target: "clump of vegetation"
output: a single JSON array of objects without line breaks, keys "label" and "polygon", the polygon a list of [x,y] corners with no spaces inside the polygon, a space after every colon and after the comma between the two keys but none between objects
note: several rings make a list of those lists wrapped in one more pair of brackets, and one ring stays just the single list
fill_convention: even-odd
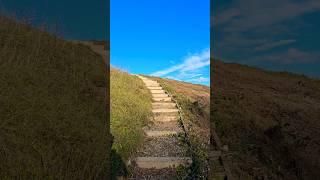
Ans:
[{"label": "clump of vegetation", "polygon": [[0,177],[11,179],[99,179],[107,177],[108,165],[109,134],[106,119],[105,99],[106,77],[106,70],[102,58],[86,46],[78,45],[65,41],[57,37],[7,18],[0,15],[0,163]]},{"label": "clump of vegetation", "polygon": [[118,160],[127,161],[130,156],[136,151],[139,146],[143,142],[144,134],[142,128],[147,125],[148,120],[151,116],[152,109],[151,98],[151,94],[144,84],[138,77],[130,75],[128,73],[112,68],[111,71],[111,76],[110,80],[111,84],[111,132],[114,137],[114,142],[112,147],[113,153],[113,157],[117,156],[122,158],[115,158],[113,164],[112,169],[113,175],[119,171],[126,172],[120,168],[124,166]]}]

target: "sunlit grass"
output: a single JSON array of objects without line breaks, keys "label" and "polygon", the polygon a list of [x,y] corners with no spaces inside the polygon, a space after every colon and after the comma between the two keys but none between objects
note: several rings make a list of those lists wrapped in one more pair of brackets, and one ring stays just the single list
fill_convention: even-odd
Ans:
[{"label": "sunlit grass", "polygon": [[120,155],[124,161],[128,160],[131,154],[135,152],[140,144],[142,143],[144,137],[142,128],[145,126],[151,115],[151,96],[150,92],[139,78],[135,76],[129,75],[128,73],[115,69],[111,69],[111,75],[110,79],[111,89],[111,132],[114,137],[114,142],[112,148],[116,153]]}]

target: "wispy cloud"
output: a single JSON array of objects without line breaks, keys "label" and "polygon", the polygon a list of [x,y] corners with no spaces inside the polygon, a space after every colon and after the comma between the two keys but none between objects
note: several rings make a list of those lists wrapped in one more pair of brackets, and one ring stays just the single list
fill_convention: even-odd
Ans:
[{"label": "wispy cloud", "polygon": [[203,77],[203,73],[201,73],[201,69],[202,69],[209,66],[210,64],[210,51],[209,49],[205,49],[200,53],[191,54],[185,58],[184,59],[182,63],[178,64],[162,70],[153,73],[150,75],[155,76],[164,77],[177,80],[192,81],[196,82],[201,83],[207,82],[209,78],[205,77]]},{"label": "wispy cloud", "polygon": [[190,79],[191,82],[202,83],[206,83],[210,81],[210,79],[205,77],[200,77],[198,78]]},{"label": "wispy cloud", "polygon": [[303,51],[295,48],[291,48],[286,51],[281,53],[279,53],[267,56],[261,58],[262,61],[266,61],[284,64],[301,63],[307,63],[311,62],[320,61],[320,54],[318,53]]},{"label": "wispy cloud", "polygon": [[227,9],[219,10],[214,17],[214,25],[224,26],[224,30],[229,31],[246,31],[254,28],[269,27],[274,24],[288,20],[304,14],[309,13],[320,10],[320,2],[317,0],[293,1],[287,0],[280,1],[276,0],[268,0],[270,1],[262,0],[238,0],[232,5],[238,7],[236,8],[232,7]]},{"label": "wispy cloud", "polygon": [[206,50],[199,54],[194,54],[186,58],[185,59],[183,63],[181,64],[176,65],[163,70],[158,71],[151,74],[153,76],[163,76],[171,73],[174,72],[180,71],[181,72],[186,72],[194,70],[210,65],[210,51],[211,50],[207,49]]},{"label": "wispy cloud", "polygon": [[283,40],[267,43],[266,43],[262,45],[255,48],[255,50],[260,51],[264,51],[272,49],[278,47],[291,44],[297,41],[293,39],[289,39],[287,40]]},{"label": "wispy cloud", "polygon": [[216,40],[212,47],[216,55],[223,59],[228,59],[233,62],[243,62],[248,60],[257,63],[264,62],[269,62],[281,64],[287,64],[302,63],[318,61],[319,57],[317,51],[300,50],[295,48],[296,44],[298,48],[301,43],[306,41],[310,42],[311,40],[305,38],[302,30],[306,29],[311,26],[310,19],[302,18],[302,16],[320,11],[320,0],[303,0],[305,1],[284,0],[280,1],[276,0],[235,0],[223,6],[216,6],[214,10],[213,21],[212,25],[213,36]]}]

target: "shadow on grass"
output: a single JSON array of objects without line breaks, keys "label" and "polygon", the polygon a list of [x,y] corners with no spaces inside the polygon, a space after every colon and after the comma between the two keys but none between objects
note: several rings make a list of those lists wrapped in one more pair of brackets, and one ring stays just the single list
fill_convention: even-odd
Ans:
[{"label": "shadow on grass", "polygon": [[111,155],[110,153],[111,159],[111,179],[114,180],[119,176],[127,177],[128,175],[128,171],[126,165],[121,156],[115,151],[117,150],[111,149]]}]

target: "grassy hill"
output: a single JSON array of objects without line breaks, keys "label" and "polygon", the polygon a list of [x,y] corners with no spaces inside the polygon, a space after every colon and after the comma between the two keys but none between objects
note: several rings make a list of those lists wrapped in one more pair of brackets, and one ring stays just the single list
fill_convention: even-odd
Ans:
[{"label": "grassy hill", "polygon": [[106,83],[106,72],[105,65],[101,56],[95,53],[87,46],[75,44],[7,18],[0,15],[0,125],[0,179],[92,179],[98,179],[107,177],[108,169],[108,151],[109,135],[107,121],[105,94]]},{"label": "grassy hill", "polygon": [[110,90],[111,94],[110,98],[111,112],[111,118],[110,125],[111,132],[114,137],[112,148],[112,176],[128,175],[130,173],[126,167],[126,163],[129,159],[132,156],[143,141],[144,135],[142,128],[147,124],[151,115],[151,94],[142,81],[137,77],[120,70],[111,67],[110,80]]},{"label": "grassy hill", "polygon": [[[152,112],[151,99],[151,94],[142,81],[142,80],[137,77],[117,69],[111,67],[111,76],[110,80],[111,84],[111,131],[114,137],[112,152],[112,166],[113,177],[121,175],[130,174],[130,169],[127,169],[125,163],[136,151],[140,147],[145,137],[144,136],[142,128],[148,124]],[[199,165],[205,164],[205,160],[207,156],[206,149],[208,147],[209,131],[209,112],[209,88],[204,86],[196,85],[165,79],[151,77],[149,78],[155,79],[164,87],[166,91],[170,92],[181,104],[186,115],[186,122],[195,126],[189,128],[192,141],[192,147],[199,159],[198,166],[192,169],[195,171],[189,173],[198,174],[205,173],[207,166],[203,167]],[[197,129],[197,137],[193,134]]]},{"label": "grassy hill", "polygon": [[213,61],[213,77],[211,86],[213,91],[212,104],[211,109],[212,123],[216,123],[216,130],[223,143],[229,145],[229,148],[233,155],[232,169],[236,179],[316,179],[320,176],[319,172],[320,166],[319,152],[320,148],[320,80],[307,78],[308,77],[282,72],[271,72],[236,64],[226,64],[220,61]]}]

